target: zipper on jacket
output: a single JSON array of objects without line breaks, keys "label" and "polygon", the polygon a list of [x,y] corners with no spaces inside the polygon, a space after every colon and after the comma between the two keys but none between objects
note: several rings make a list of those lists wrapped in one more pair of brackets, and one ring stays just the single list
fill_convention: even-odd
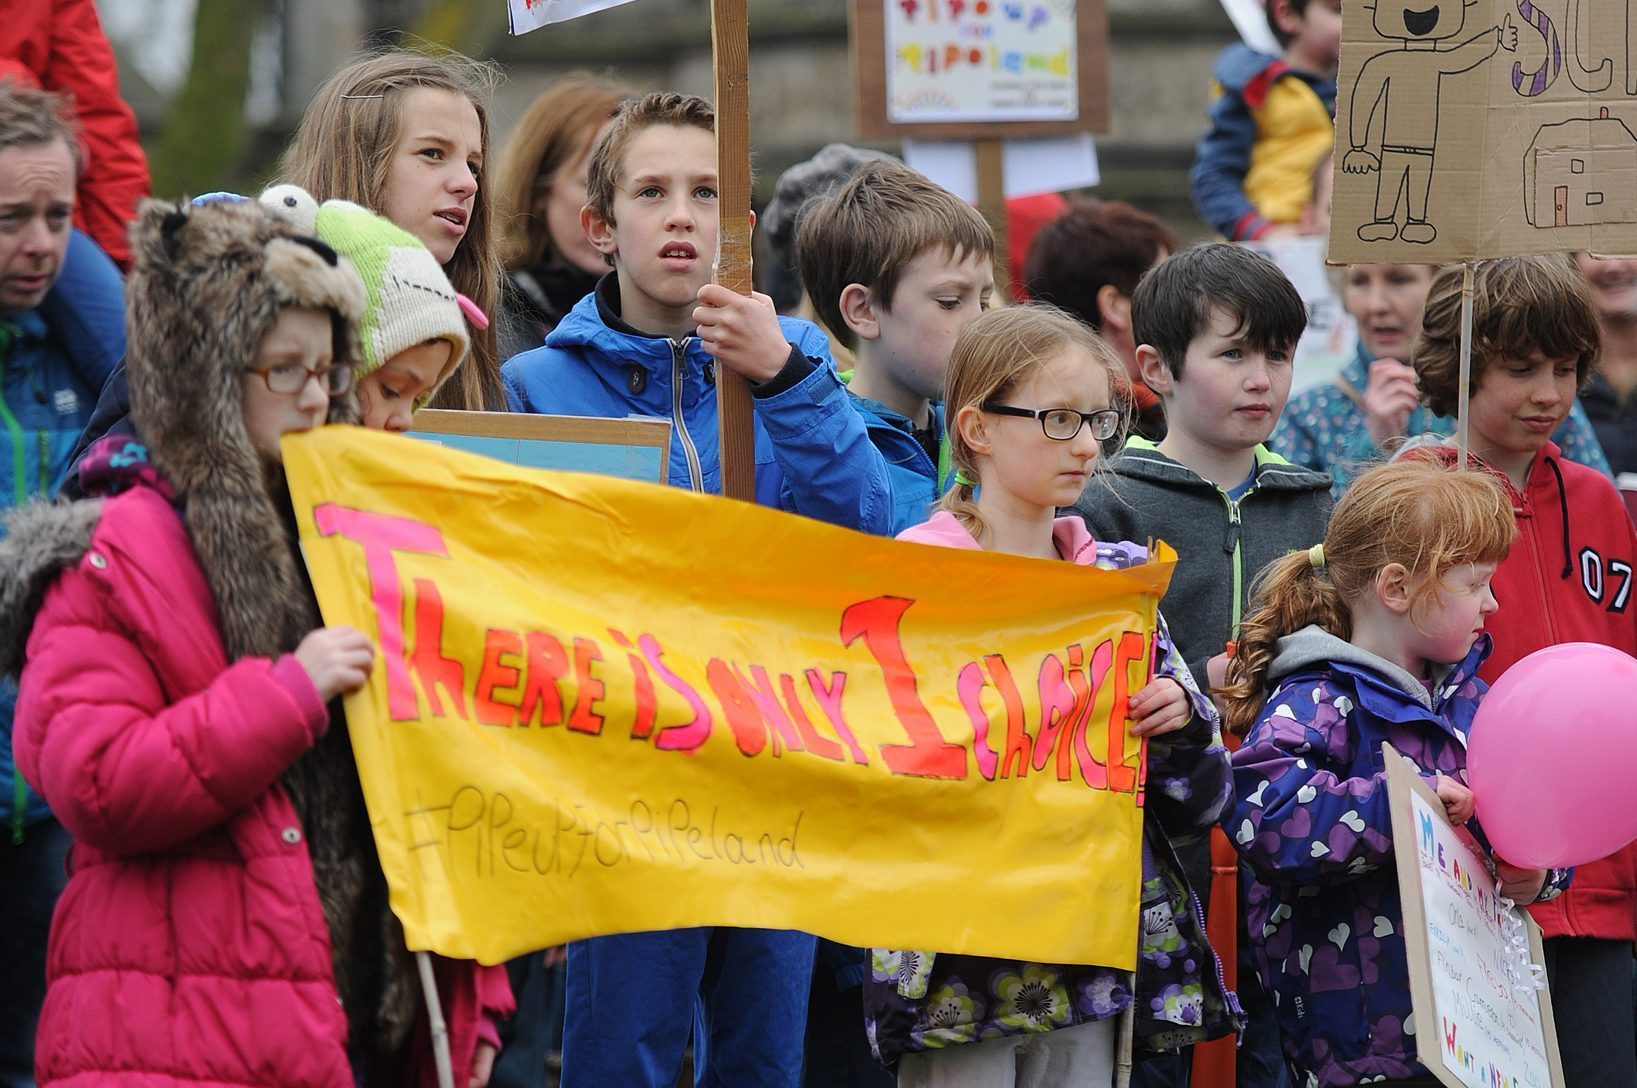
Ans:
[{"label": "zipper on jacket", "polygon": [[1220,956],[1210,942],[1203,908],[1198,895],[1190,886],[1188,890],[1190,904],[1197,927],[1204,941],[1205,948],[1211,958],[1219,988],[1224,997],[1231,1019],[1235,1026],[1236,1050],[1242,1043],[1248,1026],[1248,1019],[1238,998],[1237,991],[1227,988],[1224,970]]},{"label": "zipper on jacket", "polygon": [[[26,455],[23,429],[6,402],[0,394],[0,419],[10,434],[12,447],[15,501],[15,506],[22,506],[27,500],[28,495],[26,469]],[[27,798],[27,787],[14,762],[12,773],[14,780],[12,804],[13,810],[10,822],[10,837],[13,845],[20,846],[24,840],[24,810]],[[0,356],[0,388],[4,387],[4,358]]]},{"label": "zipper on jacket", "polygon": [[[26,470],[26,447],[24,430],[1,395],[0,397],[0,419],[10,434],[12,450],[14,485],[14,505],[19,507],[26,504],[29,494],[28,482]],[[5,373],[3,360],[0,360],[0,387],[3,387]]]},{"label": "zipper on jacket", "polygon": [[1218,487],[1218,490],[1226,503],[1229,522],[1228,534],[1223,547],[1232,554],[1232,573],[1231,639],[1238,639],[1242,617],[1243,577],[1242,526],[1239,500],[1234,500]]},{"label": "zipper on jacket", "polygon": [[1532,553],[1529,565],[1533,574],[1538,595],[1540,613],[1545,625],[1547,638],[1545,645],[1556,645],[1560,640],[1556,632],[1550,601],[1549,588],[1541,566],[1545,558],[1540,537],[1535,528],[1540,521],[1531,508],[1526,528]]},{"label": "zipper on jacket", "polygon": [[669,340],[673,358],[672,392],[673,408],[673,425],[682,445],[688,466],[691,490],[703,491],[702,472],[698,452],[684,421],[682,395],[686,349],[689,337],[679,341]]}]

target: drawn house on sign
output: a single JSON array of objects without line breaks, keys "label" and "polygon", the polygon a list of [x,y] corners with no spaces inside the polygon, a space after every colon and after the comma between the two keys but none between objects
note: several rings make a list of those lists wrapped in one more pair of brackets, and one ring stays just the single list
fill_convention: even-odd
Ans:
[{"label": "drawn house on sign", "polygon": [[1537,228],[1586,226],[1604,224],[1637,223],[1637,138],[1620,119],[1610,117],[1607,107],[1602,107],[1596,119],[1575,119],[1541,127],[1524,157],[1525,210],[1530,223]]}]

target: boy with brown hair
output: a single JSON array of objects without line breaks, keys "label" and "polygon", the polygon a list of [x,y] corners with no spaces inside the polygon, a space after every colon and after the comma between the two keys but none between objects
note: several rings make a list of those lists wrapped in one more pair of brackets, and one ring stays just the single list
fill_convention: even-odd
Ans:
[{"label": "boy with brown hair", "polygon": [[[1518,536],[1490,583],[1501,609],[1486,623],[1495,648],[1478,675],[1491,683],[1518,659],[1546,646],[1573,641],[1596,642],[1637,656],[1637,611],[1630,600],[1637,559],[1637,534],[1611,481],[1591,468],[1566,460],[1551,438],[1587,380],[1601,345],[1597,315],[1584,279],[1565,256],[1554,255],[1479,261],[1474,272],[1469,425],[1470,459],[1504,481],[1517,518]],[[1529,911],[1542,927],[1566,1088],[1637,1083],[1637,1033],[1630,996],[1631,963],[1637,934],[1637,843],[1603,860],[1578,867],[1568,892]],[[1462,275],[1460,265],[1443,268],[1432,284],[1413,358],[1423,398],[1435,413],[1454,416],[1458,405]],[[1435,454],[1453,462],[1455,449],[1443,445]]]},{"label": "boy with brown hair", "polygon": [[[891,492],[885,468],[834,371],[822,332],[808,322],[778,317],[766,295],[743,296],[709,281],[717,250],[719,209],[713,109],[704,98],[657,92],[626,103],[593,148],[582,225],[613,268],[549,335],[544,346],[512,358],[501,371],[513,410],[601,417],[657,416],[673,422],[669,480],[697,491],[721,491],[715,367],[726,366],[747,377],[753,388],[757,502],[879,535],[890,529]],[[562,1085],[673,1088],[691,1037],[699,1083],[797,1086],[815,938],[794,932],[705,927],[601,937],[569,944]]]},{"label": "boy with brown hair", "polygon": [[894,159],[866,163],[844,187],[805,210],[796,243],[797,265],[817,317],[838,341],[855,350],[856,364],[847,388],[890,472],[894,493],[893,534],[924,521],[944,488],[940,453],[944,434],[943,383],[954,341],[989,305],[993,289],[993,231],[977,211],[950,192]]}]

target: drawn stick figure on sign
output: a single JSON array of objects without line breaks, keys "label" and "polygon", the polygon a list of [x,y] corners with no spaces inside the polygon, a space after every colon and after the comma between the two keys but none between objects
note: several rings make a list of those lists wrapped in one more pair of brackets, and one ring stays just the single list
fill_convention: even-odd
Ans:
[{"label": "drawn stick figure on sign", "polygon": [[[1515,52],[1518,34],[1509,14],[1501,26],[1487,29],[1453,48],[1439,48],[1439,44],[1463,32],[1466,6],[1475,0],[1375,0],[1373,24],[1378,35],[1404,43],[1366,59],[1354,84],[1349,115],[1349,147],[1341,163],[1344,173],[1379,173],[1373,219],[1358,228],[1358,237],[1365,242],[1399,240],[1419,244],[1432,243],[1438,232],[1426,218],[1437,138],[1440,85],[1443,77],[1469,71],[1493,56],[1498,47]],[[1372,128],[1379,130],[1379,155],[1370,151]],[[1403,224],[1399,225],[1399,205],[1404,207]]]}]

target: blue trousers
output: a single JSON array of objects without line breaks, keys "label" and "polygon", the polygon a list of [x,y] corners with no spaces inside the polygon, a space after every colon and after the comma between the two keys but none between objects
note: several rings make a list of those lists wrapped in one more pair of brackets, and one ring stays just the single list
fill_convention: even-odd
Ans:
[{"label": "blue trousers", "polygon": [[45,972],[47,940],[54,906],[66,883],[65,858],[71,841],[68,832],[53,818],[26,827],[21,845],[12,844],[9,826],[0,840],[0,1088],[34,1088],[33,1061],[35,1032],[46,989]]},{"label": "blue trousers", "polygon": [[694,1052],[695,1085],[699,1088],[799,1088],[804,1036],[815,937],[795,932],[718,927],[607,936],[569,944],[561,1088],[674,1088],[691,1035]]}]

